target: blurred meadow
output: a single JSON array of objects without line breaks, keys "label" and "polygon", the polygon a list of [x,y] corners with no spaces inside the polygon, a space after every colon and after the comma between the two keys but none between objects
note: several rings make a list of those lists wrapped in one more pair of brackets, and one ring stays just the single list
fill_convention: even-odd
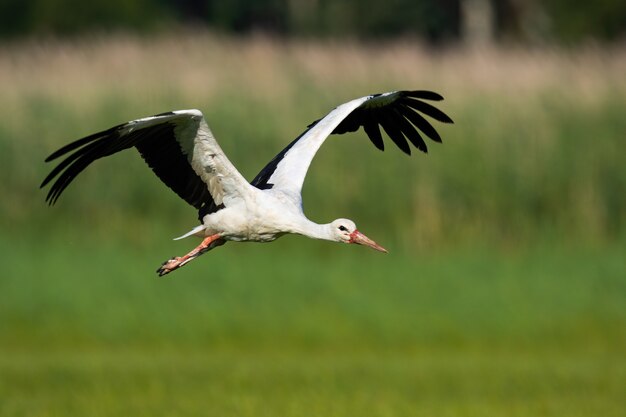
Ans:
[{"label": "blurred meadow", "polygon": [[[255,35],[244,37],[185,32],[147,37],[128,35],[89,36],[72,40],[32,39],[0,44],[0,175],[0,259],[0,416],[146,415],[153,416],[624,416],[626,365],[626,52],[623,47],[536,48],[458,47],[434,50],[410,40],[372,42],[287,40]],[[430,89],[447,98],[438,105],[455,120],[455,125],[437,126],[444,144],[429,143],[429,154],[402,155],[388,140],[382,153],[371,145],[362,131],[330,138],[314,160],[304,190],[305,211],[313,221],[326,222],[338,217],[352,217],[362,230],[391,251],[386,254],[289,235],[269,245],[228,243],[166,278],[157,280],[154,270],[168,257],[185,253],[197,243],[193,239],[170,241],[196,225],[196,212],[163,186],[133,150],[95,163],[72,184],[54,208],[46,206],[40,182],[54,165],[42,162],[48,154],[68,142],[128,120],[175,109],[201,108],[224,151],[249,180],[305,127],[337,105],[362,95],[399,89]]]}]

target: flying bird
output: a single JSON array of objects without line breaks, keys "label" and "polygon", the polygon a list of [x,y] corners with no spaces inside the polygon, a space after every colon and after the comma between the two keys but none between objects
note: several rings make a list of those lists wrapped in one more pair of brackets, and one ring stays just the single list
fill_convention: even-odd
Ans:
[{"label": "flying bird", "polygon": [[379,125],[402,152],[410,155],[412,145],[422,152],[428,152],[423,135],[436,142],[442,142],[440,136],[426,117],[445,123],[453,123],[452,119],[428,102],[444,100],[442,96],[432,91],[414,91],[397,91],[361,97],[340,105],[318,120],[310,124],[305,131],[282,150],[249,182],[238,172],[217,143],[201,111],[193,109],[173,111],[131,121],[88,136],[68,144],[50,155],[45,162],[64,157],[42,182],[42,188],[54,180],[45,200],[52,206],[75,177],[97,159],[134,147],[161,181],[189,204],[198,210],[201,224],[177,239],[195,236],[202,238],[201,243],[186,255],[169,259],[158,268],[157,273],[162,276],[176,270],[208,251],[229,241],[246,241],[269,242],[287,233],[298,234],[317,239],[367,246],[381,252],[388,252],[384,248],[360,232],[352,220],[340,218],[326,224],[318,224],[309,220],[303,212],[301,190],[310,163],[320,147],[331,134],[341,134],[357,131],[361,126],[373,144],[380,150],[385,150]]}]

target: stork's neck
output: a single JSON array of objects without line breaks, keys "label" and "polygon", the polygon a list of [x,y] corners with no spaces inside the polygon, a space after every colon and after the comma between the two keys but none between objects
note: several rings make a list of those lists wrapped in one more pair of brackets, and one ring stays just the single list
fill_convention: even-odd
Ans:
[{"label": "stork's neck", "polygon": [[311,238],[324,240],[328,240],[335,241],[334,236],[332,233],[332,227],[330,223],[326,224],[319,224],[311,221],[305,218],[304,217],[294,229],[294,232]]}]

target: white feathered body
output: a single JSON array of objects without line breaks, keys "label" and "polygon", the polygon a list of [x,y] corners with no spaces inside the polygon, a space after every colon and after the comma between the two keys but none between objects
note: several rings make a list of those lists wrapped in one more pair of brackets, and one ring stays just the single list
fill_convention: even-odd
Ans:
[{"label": "white feathered body", "polygon": [[272,241],[286,233],[302,233],[302,220],[304,216],[301,205],[289,198],[281,191],[251,189],[249,193],[233,202],[228,206],[216,212],[204,216],[202,220],[204,229],[201,233],[205,236],[220,234],[225,240],[268,242]]}]

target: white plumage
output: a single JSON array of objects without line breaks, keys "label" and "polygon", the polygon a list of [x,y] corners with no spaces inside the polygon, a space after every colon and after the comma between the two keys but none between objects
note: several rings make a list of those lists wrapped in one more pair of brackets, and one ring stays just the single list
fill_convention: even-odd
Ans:
[{"label": "white plumage", "polygon": [[423,152],[428,151],[419,131],[431,139],[440,142],[440,137],[430,123],[420,113],[444,123],[453,123],[449,117],[425,101],[438,101],[444,98],[431,91],[399,91],[361,97],[338,106],[323,118],[311,124],[306,131],[284,149],[249,183],[228,159],[215,139],[202,113],[198,110],[179,110],[131,121],[70,143],[49,156],[47,162],[62,156],[66,156],[44,180],[41,188],[56,178],[45,199],[51,204],[55,203],[63,191],[79,173],[97,159],[134,147],[161,180],[184,200],[199,210],[200,225],[181,237],[197,236],[203,239],[200,245],[186,255],[168,260],[156,271],[160,275],[164,275],[184,265],[207,251],[228,241],[246,241],[269,242],[287,233],[301,234],[313,238],[339,242],[361,244],[386,253],[384,248],[362,234],[351,220],[339,219],[327,224],[315,224],[305,216],[302,209],[301,189],[311,161],[320,147],[331,134],[341,134],[363,128],[374,145],[383,151],[384,147],[379,125],[402,151],[410,155],[409,142]]}]

